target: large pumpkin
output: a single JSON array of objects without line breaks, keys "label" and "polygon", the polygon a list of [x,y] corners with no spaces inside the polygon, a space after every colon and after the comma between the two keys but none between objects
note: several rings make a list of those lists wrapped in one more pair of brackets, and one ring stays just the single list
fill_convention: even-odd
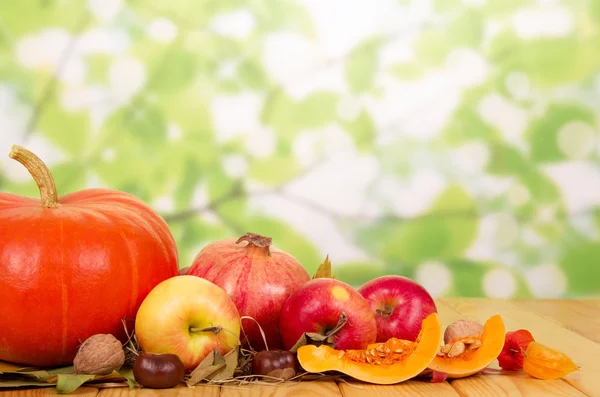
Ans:
[{"label": "large pumpkin", "polygon": [[166,223],[158,214],[137,198],[124,192],[105,189],[88,189],[72,193],[59,198],[50,172],[39,158],[24,148],[14,145],[9,156],[22,163],[32,175],[40,190],[41,200],[0,192],[0,360],[35,366],[70,365],[81,342],[95,333],[111,333],[123,339],[124,334],[123,319],[133,320],[142,301],[154,286],[178,273],[178,261],[176,245]]}]

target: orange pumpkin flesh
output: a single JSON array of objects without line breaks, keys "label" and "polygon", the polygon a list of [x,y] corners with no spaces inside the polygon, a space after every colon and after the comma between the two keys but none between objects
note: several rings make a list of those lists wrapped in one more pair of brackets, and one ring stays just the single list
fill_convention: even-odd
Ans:
[{"label": "orange pumpkin flesh", "polygon": [[[415,342],[396,339],[391,339],[384,343],[371,344],[367,350],[374,349],[378,347],[387,347],[391,349],[390,359],[392,364],[366,362],[364,358],[366,350],[337,350],[325,345],[318,346],[308,345],[300,347],[297,351],[298,360],[305,371],[316,373],[330,371],[338,371],[361,381],[378,384],[394,384],[410,379],[420,374],[428,365],[437,353],[441,336],[441,327],[437,313],[432,313],[423,320],[421,330]],[[401,349],[402,353],[394,356],[393,352],[395,348]]]},{"label": "orange pumpkin flesh", "polygon": [[[495,360],[501,352],[504,345],[505,337],[505,327],[502,318],[498,315],[494,315],[488,319],[484,325],[483,332],[476,338],[481,340],[481,346],[475,350],[467,351],[458,356],[452,357],[442,356],[436,355],[428,368],[437,371],[447,373],[449,378],[460,378],[472,375],[482,370],[491,364]],[[458,338],[458,340],[467,338]]]}]

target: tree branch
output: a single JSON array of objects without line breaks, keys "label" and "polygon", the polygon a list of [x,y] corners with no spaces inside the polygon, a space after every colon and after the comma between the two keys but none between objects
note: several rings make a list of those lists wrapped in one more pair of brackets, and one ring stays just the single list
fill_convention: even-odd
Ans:
[{"label": "tree branch", "polygon": [[91,17],[88,11],[84,11],[82,16],[72,38],[65,49],[60,58],[53,74],[42,91],[38,100],[35,106],[31,117],[26,128],[25,135],[25,139],[33,133],[36,126],[43,113],[47,104],[52,98],[55,92],[59,77],[65,68],[72,56],[79,38],[79,34],[87,27],[91,20]]}]

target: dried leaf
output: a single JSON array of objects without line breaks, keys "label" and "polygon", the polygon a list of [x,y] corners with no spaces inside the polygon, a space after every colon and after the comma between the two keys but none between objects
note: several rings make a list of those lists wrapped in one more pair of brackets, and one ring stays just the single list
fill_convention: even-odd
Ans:
[{"label": "dried leaf", "polygon": [[296,353],[298,348],[302,346],[310,344],[318,346],[325,344],[331,346],[329,347],[334,347],[333,342],[333,336],[329,337],[318,333],[303,333],[302,335],[296,343],[290,350],[292,353]]},{"label": "dried leaf", "polygon": [[[266,375],[267,377],[275,378],[283,380],[287,380],[295,376],[296,374],[295,370],[292,368],[285,368],[283,369],[279,368],[281,369],[276,369],[270,372]],[[268,378],[266,379],[262,379],[268,382]]]},{"label": "dried leaf", "polygon": [[29,367],[23,367],[22,365],[18,365],[2,361],[0,361],[0,373],[12,372],[16,372],[20,370],[28,368]]},{"label": "dried leaf", "polygon": [[223,356],[217,351],[215,355],[215,360],[217,360],[217,356],[221,359],[225,362],[225,365],[210,375],[207,376],[206,379],[215,380],[223,380],[232,378],[236,369],[238,365],[238,356],[239,352],[237,347],[236,347]]},{"label": "dried leaf", "polygon": [[32,378],[28,379],[8,379],[6,380],[0,379],[0,389],[4,388],[27,387],[51,387],[56,385],[56,383],[52,383],[46,382],[42,380],[38,380]]},{"label": "dried leaf", "polygon": [[324,261],[319,267],[317,271],[313,277],[313,279],[318,278],[334,278],[332,274],[332,267],[328,255],[327,255]]},{"label": "dried leaf", "polygon": [[225,359],[215,350],[208,354],[200,363],[191,373],[186,381],[189,386],[192,386],[207,378],[210,375],[222,368],[226,365]]},{"label": "dried leaf", "polygon": [[87,381],[91,379],[95,378],[96,375],[81,374],[58,374],[57,378],[56,391],[59,394],[69,394],[77,389]]},{"label": "dried leaf", "polygon": [[127,385],[128,383],[129,388],[134,388],[137,384],[137,383],[133,374],[133,370],[131,369],[122,369],[118,371],[118,374],[127,380]]}]

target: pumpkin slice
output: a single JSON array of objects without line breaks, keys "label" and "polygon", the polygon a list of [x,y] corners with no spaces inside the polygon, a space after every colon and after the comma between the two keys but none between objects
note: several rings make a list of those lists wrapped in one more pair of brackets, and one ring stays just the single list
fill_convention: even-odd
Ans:
[{"label": "pumpkin slice", "polygon": [[482,370],[491,364],[500,354],[504,345],[505,337],[505,327],[502,319],[500,315],[494,315],[487,320],[480,335],[473,337],[456,338],[448,343],[460,342],[469,339],[474,339],[480,342],[480,347],[471,349],[467,346],[463,353],[456,356],[451,357],[447,355],[436,355],[428,367],[430,369],[448,374],[448,378],[460,378],[472,375]]},{"label": "pumpkin slice", "polygon": [[398,383],[415,377],[425,370],[437,353],[442,332],[441,327],[437,313],[432,313],[423,320],[421,330],[415,342],[393,338],[383,343],[376,343],[363,350],[337,350],[325,345],[318,346],[308,345],[300,347],[297,351],[298,360],[305,371],[316,373],[328,371],[338,371],[361,381],[377,384],[389,384]]}]

